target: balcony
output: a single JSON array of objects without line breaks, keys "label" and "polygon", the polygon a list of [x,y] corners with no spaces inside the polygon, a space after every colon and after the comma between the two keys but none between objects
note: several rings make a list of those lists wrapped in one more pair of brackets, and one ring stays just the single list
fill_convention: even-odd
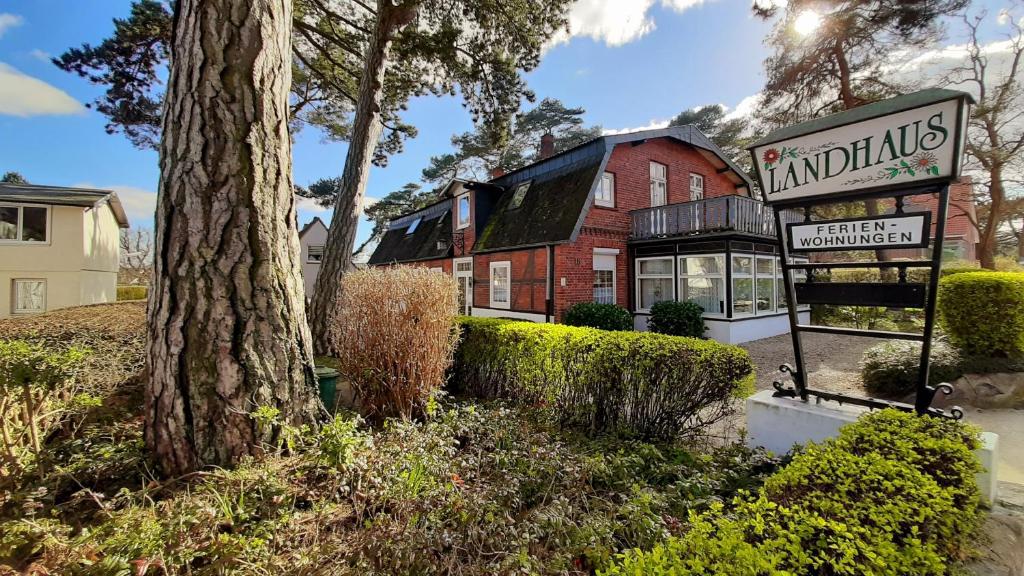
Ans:
[{"label": "balcony", "polygon": [[[654,207],[631,211],[631,240],[642,240],[724,232],[736,232],[776,238],[775,225],[772,209],[761,202],[747,197],[737,196],[725,196],[714,198]],[[782,214],[784,223],[802,221],[802,216],[794,211],[787,211]]]}]

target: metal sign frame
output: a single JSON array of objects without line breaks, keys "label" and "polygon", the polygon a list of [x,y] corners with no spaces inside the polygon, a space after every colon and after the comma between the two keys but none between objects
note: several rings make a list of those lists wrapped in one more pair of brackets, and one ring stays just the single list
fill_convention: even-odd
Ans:
[{"label": "metal sign frame", "polygon": [[[963,418],[963,410],[954,406],[947,411],[931,407],[935,395],[940,391],[948,395],[953,391],[950,384],[929,385],[930,355],[935,323],[935,312],[948,208],[949,184],[935,184],[842,197],[830,197],[826,203],[819,198],[802,201],[780,202],[772,205],[781,249],[780,263],[783,274],[795,361],[795,367],[784,363],[779,370],[792,376],[793,386],[788,386],[779,381],[773,383],[776,396],[799,398],[805,401],[810,397],[875,408],[890,408],[955,419]],[[895,198],[897,215],[903,214],[904,198],[910,195],[939,194],[935,234],[931,258],[926,260],[856,262],[804,263],[793,262],[791,247],[783,236],[782,210],[798,208],[804,210],[805,222],[811,222],[811,210],[815,205],[848,201],[856,199]],[[907,284],[907,269],[912,268],[928,268],[930,272],[925,305],[925,326],[922,334],[800,324],[793,271],[806,271],[807,282],[813,283],[815,270],[862,268],[897,269],[899,284]],[[856,397],[809,387],[803,349],[802,334],[806,332],[905,340],[922,342],[916,397],[914,405],[868,397]]]}]

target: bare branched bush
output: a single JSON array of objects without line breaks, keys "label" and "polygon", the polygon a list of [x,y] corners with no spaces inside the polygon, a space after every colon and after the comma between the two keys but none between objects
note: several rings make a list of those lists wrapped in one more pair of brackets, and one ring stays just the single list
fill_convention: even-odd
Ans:
[{"label": "bare branched bush", "polygon": [[446,371],[451,364],[458,337],[455,321],[457,309],[457,286],[452,277],[422,268],[394,267],[362,270],[347,274],[343,281],[342,296],[334,332],[336,340],[334,347],[339,353],[339,370],[350,382],[367,417],[376,419],[392,416],[411,418],[422,414],[433,394],[443,386]]}]

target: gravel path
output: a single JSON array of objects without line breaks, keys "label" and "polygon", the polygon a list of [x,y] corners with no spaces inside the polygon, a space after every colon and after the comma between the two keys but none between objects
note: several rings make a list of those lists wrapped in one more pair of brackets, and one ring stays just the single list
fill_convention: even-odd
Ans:
[{"label": "gravel path", "polygon": [[[875,344],[884,341],[879,339],[824,334],[806,333],[802,336],[806,368],[810,375],[810,386],[819,389],[863,395],[859,363],[865,350]],[[758,390],[772,388],[772,382],[780,378],[779,364],[794,363],[791,336],[786,334],[739,345],[748,351],[756,367]]]}]

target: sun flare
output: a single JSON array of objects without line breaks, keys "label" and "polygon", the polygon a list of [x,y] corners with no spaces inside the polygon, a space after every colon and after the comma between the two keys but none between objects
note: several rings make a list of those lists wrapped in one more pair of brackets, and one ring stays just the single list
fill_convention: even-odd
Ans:
[{"label": "sun flare", "polygon": [[818,29],[822,22],[822,18],[820,14],[814,10],[809,9],[803,11],[799,14],[794,22],[794,28],[797,33],[804,36],[811,35]]}]

